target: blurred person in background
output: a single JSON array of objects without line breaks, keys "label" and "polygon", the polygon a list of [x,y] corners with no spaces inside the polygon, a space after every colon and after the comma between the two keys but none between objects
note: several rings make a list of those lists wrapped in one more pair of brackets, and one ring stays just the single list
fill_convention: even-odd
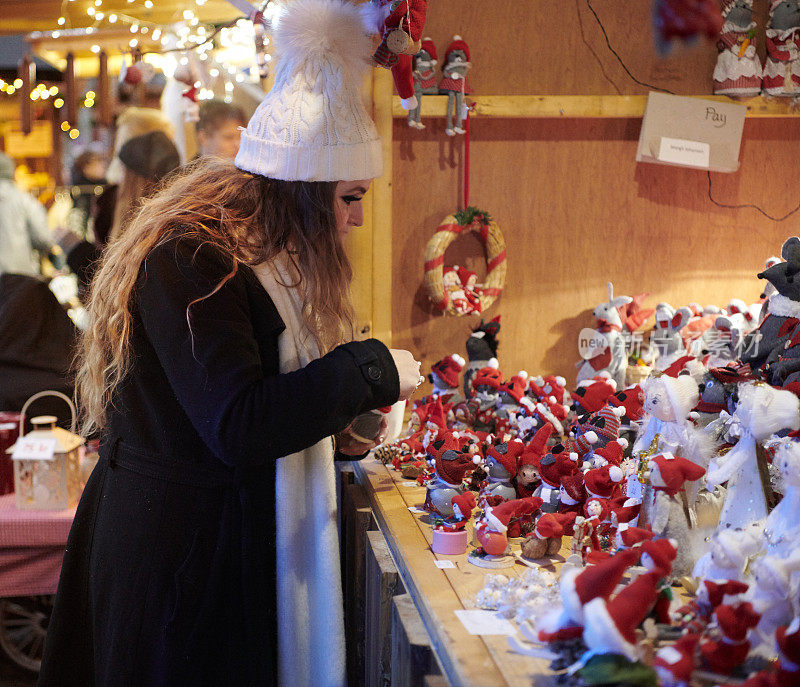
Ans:
[{"label": "blurred person in background", "polygon": [[115,140],[115,154],[106,175],[110,184],[97,200],[97,209],[94,220],[95,242],[83,240],[74,233],[63,234],[58,241],[66,254],[67,265],[77,275],[81,292],[85,291],[92,278],[95,266],[108,242],[118,237],[141,202],[152,193],[165,175],[180,166],[179,154],[173,142],[171,124],[160,111],[149,108],[130,107],[119,117],[117,133]]},{"label": "blurred person in background", "polygon": [[40,264],[34,252],[47,256],[58,251],[48,227],[46,209],[33,197],[16,186],[14,179],[15,164],[11,158],[0,152],[0,273],[12,273],[30,275],[40,274]]},{"label": "blurred person in background", "polygon": [[239,149],[240,139],[240,127],[246,126],[247,119],[242,108],[219,100],[208,100],[201,104],[199,110],[199,120],[196,125],[196,140],[198,148],[198,157],[212,155],[233,161]]},{"label": "blurred person in background", "polygon": [[73,207],[76,212],[75,224],[71,225],[84,236],[87,230],[88,220],[93,216],[95,195],[93,187],[106,185],[105,178],[107,163],[105,156],[97,150],[87,149],[76,158],[71,168],[71,182],[72,186],[80,187],[73,197]]}]

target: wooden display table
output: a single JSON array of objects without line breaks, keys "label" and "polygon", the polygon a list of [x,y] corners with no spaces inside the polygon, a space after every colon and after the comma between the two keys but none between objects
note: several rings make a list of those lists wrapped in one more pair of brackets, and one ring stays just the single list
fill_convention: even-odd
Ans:
[{"label": "wooden display table", "polygon": [[[518,562],[513,568],[496,571],[480,569],[467,561],[467,555],[445,556],[434,554],[431,548],[432,530],[424,515],[412,513],[409,508],[422,506],[426,491],[424,487],[412,486],[396,471],[389,469],[372,456],[355,464],[356,478],[365,489],[375,518],[387,541],[407,592],[412,598],[419,612],[446,677],[453,686],[477,687],[503,685],[556,685],[548,661],[518,654],[510,650],[506,636],[501,635],[481,636],[469,634],[455,614],[455,610],[476,608],[475,595],[483,587],[486,573],[499,572],[509,577],[523,575],[527,568]],[[452,560],[456,567],[449,569],[439,569],[434,562],[438,560]]]}]

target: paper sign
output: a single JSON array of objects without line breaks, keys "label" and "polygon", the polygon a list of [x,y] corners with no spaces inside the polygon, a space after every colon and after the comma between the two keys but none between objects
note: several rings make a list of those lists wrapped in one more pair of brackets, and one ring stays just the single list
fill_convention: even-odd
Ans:
[{"label": "paper sign", "polygon": [[420,485],[416,482],[410,481],[405,481],[400,484],[404,487],[416,487]]},{"label": "paper sign", "polygon": [[710,144],[701,142],[662,137],[658,157],[659,161],[672,163],[687,166],[692,166],[700,168],[708,168],[710,159]]},{"label": "paper sign", "polygon": [[450,560],[437,560],[433,562],[437,568],[442,569],[451,569],[455,568],[454,562]]},{"label": "paper sign", "polygon": [[45,460],[49,461],[53,460],[56,446],[56,437],[45,438],[21,439],[17,441],[12,455],[12,459],[17,460]]},{"label": "paper sign", "polygon": [[423,509],[419,508],[415,506],[411,506],[410,508],[409,506],[409,511],[416,514],[425,514],[428,512]]},{"label": "paper sign", "polygon": [[495,611],[481,610],[456,610],[455,613],[468,632],[473,635],[515,635],[516,631],[511,622],[497,615]]},{"label": "paper sign", "polygon": [[642,484],[635,474],[627,476],[626,487],[626,494],[627,498],[632,498],[640,500],[643,498],[643,493]]}]

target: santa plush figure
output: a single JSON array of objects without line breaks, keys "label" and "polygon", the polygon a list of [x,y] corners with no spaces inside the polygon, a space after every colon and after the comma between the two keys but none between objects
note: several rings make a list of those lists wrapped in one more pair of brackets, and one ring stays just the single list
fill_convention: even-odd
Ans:
[{"label": "santa plush figure", "polygon": [[711,619],[713,611],[727,600],[729,602],[736,602],[749,588],[747,584],[734,580],[719,581],[703,580],[698,587],[695,598],[675,611],[674,616],[680,626],[690,632],[703,633]]},{"label": "santa plush figure", "polygon": [[552,426],[545,425],[537,431],[520,456],[516,477],[517,481],[517,491],[520,498],[532,496],[540,481],[539,470],[539,464],[543,455],[547,453],[547,442],[552,433]]},{"label": "santa plush figure", "polygon": [[580,414],[584,414],[596,412],[606,405],[609,399],[617,390],[615,382],[607,377],[600,377],[600,378],[582,381],[572,396],[572,400],[576,411]]},{"label": "santa plush figure", "polygon": [[[406,110],[415,109],[418,104],[414,89],[412,70],[412,56],[420,50],[427,10],[427,0],[373,0],[373,4],[378,6],[383,19],[379,27],[381,41],[373,56],[373,60],[380,66],[390,69],[396,89],[401,98],[401,105]],[[409,40],[398,42],[394,42],[399,32],[405,33]]]},{"label": "santa plush figure", "polygon": [[750,649],[750,643],[747,638],[750,630],[756,627],[760,619],[760,614],[755,612],[750,602],[741,602],[735,605],[720,604],[714,612],[714,616],[721,635],[721,639],[704,641],[700,646],[700,652],[705,666],[712,672],[723,674],[729,674],[746,659]]},{"label": "santa plush figure", "polygon": [[631,661],[636,661],[640,658],[635,631],[648,615],[655,601],[657,592],[658,573],[646,573],[639,576],[624,588],[610,601],[597,597],[585,605],[584,612],[584,629],[583,638],[589,650],[589,655],[606,654],[621,655]]},{"label": "santa plush figure", "polygon": [[640,548],[642,544],[653,539],[654,535],[652,531],[646,529],[628,525],[626,522],[618,527],[616,538],[616,544],[618,549]]},{"label": "santa plush figure", "polygon": [[540,640],[548,643],[564,636],[562,630],[584,626],[584,609],[592,600],[599,599],[603,600],[608,599],[627,570],[638,559],[638,553],[631,551],[622,551],[600,563],[582,570],[574,568],[565,569],[562,573],[559,585],[562,608],[546,616],[538,627]]},{"label": "santa plush figure", "polygon": [[659,539],[644,542],[641,547],[642,554],[641,561],[642,565],[650,572],[655,572],[661,574],[657,587],[658,594],[653,610],[657,622],[664,624],[670,624],[671,620],[669,612],[673,596],[670,584],[670,575],[672,571],[672,566],[677,554],[678,544],[675,540]]},{"label": "santa plush figure", "polygon": [[689,687],[690,679],[695,667],[695,649],[700,639],[700,634],[690,633],[682,636],[674,645],[661,648],[656,653],[653,665],[658,677],[661,687]]},{"label": "santa plush figure", "polygon": [[605,499],[609,499],[613,497],[623,479],[623,472],[619,467],[612,465],[607,465],[596,469],[591,469],[584,473],[584,480],[587,492],[590,498]]},{"label": "santa plush figure", "polygon": [[513,520],[524,518],[532,520],[534,515],[539,509],[541,505],[541,499],[534,497],[507,501],[495,506],[486,506],[483,516],[475,528],[475,535],[485,552],[490,555],[501,555],[506,551],[508,544],[507,534]]},{"label": "santa plush figure", "polygon": [[580,471],[575,473],[562,476],[559,491],[559,512],[579,514],[583,512],[583,505],[587,497],[583,475]]},{"label": "santa plush figure", "polygon": [[543,499],[544,504],[542,508],[543,512],[557,512],[560,504],[560,486],[562,477],[579,472],[577,453],[568,453],[562,445],[557,445],[548,453],[543,456],[539,463],[539,471],[542,483],[537,488],[535,494]]},{"label": "santa plush figure", "polygon": [[452,497],[451,501],[453,508],[454,519],[459,523],[454,529],[463,529],[476,506],[476,500],[473,491],[466,491],[463,493]]}]

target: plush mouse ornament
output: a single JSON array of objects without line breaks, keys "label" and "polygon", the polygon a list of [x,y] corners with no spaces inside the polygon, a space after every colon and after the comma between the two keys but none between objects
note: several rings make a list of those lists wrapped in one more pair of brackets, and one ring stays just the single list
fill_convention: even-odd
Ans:
[{"label": "plush mouse ornament", "polygon": [[447,519],[454,516],[452,498],[465,492],[462,482],[469,472],[475,469],[476,465],[473,454],[467,449],[462,447],[462,442],[456,434],[448,433],[442,438],[430,444],[428,448],[428,455],[434,464],[435,477],[428,483],[425,504],[426,509]]},{"label": "plush mouse ornament", "polygon": [[713,613],[722,638],[718,640],[707,640],[700,644],[700,652],[704,664],[710,671],[721,674],[729,674],[737,667],[743,663],[749,652],[751,646],[748,637],[749,631],[756,627],[760,619],[760,615],[754,610],[751,602],[741,602],[735,605],[724,604],[717,607]]},{"label": "plush mouse ornament", "polygon": [[580,383],[578,387],[571,397],[575,411],[579,415],[589,414],[598,411],[608,403],[611,396],[617,392],[617,384],[607,376],[602,374],[598,376]]},{"label": "plush mouse ornament", "polygon": [[800,322],[800,279],[796,278],[800,270],[800,238],[795,236],[787,239],[782,248],[781,254],[784,260],[756,275],[761,279],[765,279],[774,286],[777,292],[769,298],[766,308],[766,313],[757,329],[744,339],[744,352],[740,358],[741,362],[749,364],[752,370],[756,371],[777,361],[794,329]]},{"label": "plush mouse ornament", "polygon": [[380,43],[373,56],[377,65],[390,69],[396,89],[401,98],[401,104],[404,109],[411,110],[418,106],[412,74],[412,56],[420,50],[427,10],[427,0],[372,0],[373,4],[378,6],[383,17],[378,29],[381,39]]},{"label": "plush mouse ornament", "polygon": [[460,375],[465,365],[465,361],[459,354],[453,354],[447,356],[433,365],[429,376],[429,380],[433,385],[433,395],[442,397],[442,402],[455,404],[463,400],[459,389]]},{"label": "plush mouse ornament", "polygon": [[633,298],[626,296],[613,297],[613,283],[607,282],[608,301],[600,304],[593,310],[593,315],[597,320],[597,341],[604,340],[606,345],[599,349],[597,353],[579,365],[577,379],[578,383],[592,378],[600,372],[606,371],[615,382],[618,388],[624,387],[626,380],[626,374],[628,359],[625,343],[621,333],[623,324],[620,314],[620,309],[632,302]]},{"label": "plush mouse ornament", "polygon": [[757,554],[762,547],[760,539],[752,529],[745,530],[738,528],[728,528],[718,530],[712,535],[708,547],[708,551],[697,561],[690,576],[700,579],[723,579],[745,581],[745,568],[751,556]]},{"label": "plush mouse ornament", "polygon": [[562,539],[565,534],[571,534],[577,513],[545,513],[537,520],[534,530],[521,545],[522,556],[532,560],[536,560],[548,555],[557,555],[561,548]]},{"label": "plush mouse ornament", "polygon": [[499,343],[498,336],[500,328],[500,315],[487,323],[482,319],[479,325],[472,332],[466,343],[467,359],[467,367],[464,373],[463,383],[465,396],[471,396],[471,377],[480,369],[488,366],[491,359],[497,359]]},{"label": "plush mouse ornament", "polygon": [[664,370],[672,365],[680,358],[686,355],[686,347],[681,332],[692,319],[692,313],[688,307],[682,307],[675,311],[668,303],[662,303],[657,304],[655,311],[655,327],[651,339],[651,344],[657,352],[656,369]]},{"label": "plush mouse ornament", "polygon": [[800,90],[800,4],[795,0],[773,0],[770,4],[769,22],[766,31],[767,58],[764,66],[763,90],[767,95],[795,97]]},{"label": "plush mouse ornament", "polygon": [[539,510],[541,503],[541,499],[534,497],[507,501],[495,506],[487,506],[484,511],[484,515],[476,526],[475,531],[476,537],[486,554],[494,556],[502,555],[508,548],[507,533],[512,520],[527,519],[532,521],[534,516]]},{"label": "plush mouse ornament", "polygon": [[463,127],[465,95],[471,93],[467,80],[467,72],[471,67],[469,46],[460,36],[456,35],[446,50],[442,69],[443,77],[439,84],[439,92],[448,96],[446,115],[446,128],[445,133],[449,136],[466,133]]},{"label": "plush mouse ornament", "polygon": [[552,426],[545,425],[536,432],[532,439],[527,445],[520,457],[516,477],[518,493],[520,497],[532,496],[541,479],[539,473],[539,464],[542,458],[547,452],[547,442],[552,433]]},{"label": "plush mouse ornament", "polygon": [[491,497],[498,497],[503,500],[513,500],[517,499],[517,493],[511,481],[518,471],[518,465],[520,457],[526,447],[520,440],[513,440],[508,442],[502,442],[495,445],[487,445],[485,453],[485,468],[488,473],[487,481],[481,492],[480,498],[482,502]]},{"label": "plush mouse ornament", "polygon": [[713,76],[713,94],[745,97],[759,95],[762,85],[762,69],[755,45],[756,26],[753,16],[753,0],[724,0],[722,8],[723,26],[717,44],[719,53]]},{"label": "plush mouse ornament", "polygon": [[560,487],[561,481],[564,476],[577,473],[580,469],[577,453],[566,451],[564,446],[559,444],[555,446],[540,459],[539,466],[539,472],[541,479],[541,483],[533,494],[543,499],[542,511],[546,513],[553,513],[559,511],[560,499]]},{"label": "plush mouse ornament", "polygon": [[438,57],[435,45],[430,38],[423,38],[421,48],[412,58],[412,75],[414,86],[414,95],[417,101],[416,107],[409,109],[408,122],[409,127],[422,130],[425,126],[421,121],[421,107],[423,95],[438,95],[438,88],[435,71],[435,67],[438,62]]},{"label": "plush mouse ornament", "polygon": [[503,381],[503,375],[499,368],[499,363],[495,358],[488,360],[486,366],[479,369],[470,377],[469,402],[470,411],[473,418],[473,426],[476,431],[490,433],[494,432],[497,419],[495,412]]},{"label": "plush mouse ornament", "polygon": [[653,18],[656,45],[661,56],[668,53],[673,40],[678,39],[692,43],[699,35],[703,35],[712,40],[716,38],[722,28],[723,20],[716,0],[656,0],[653,5]]}]

